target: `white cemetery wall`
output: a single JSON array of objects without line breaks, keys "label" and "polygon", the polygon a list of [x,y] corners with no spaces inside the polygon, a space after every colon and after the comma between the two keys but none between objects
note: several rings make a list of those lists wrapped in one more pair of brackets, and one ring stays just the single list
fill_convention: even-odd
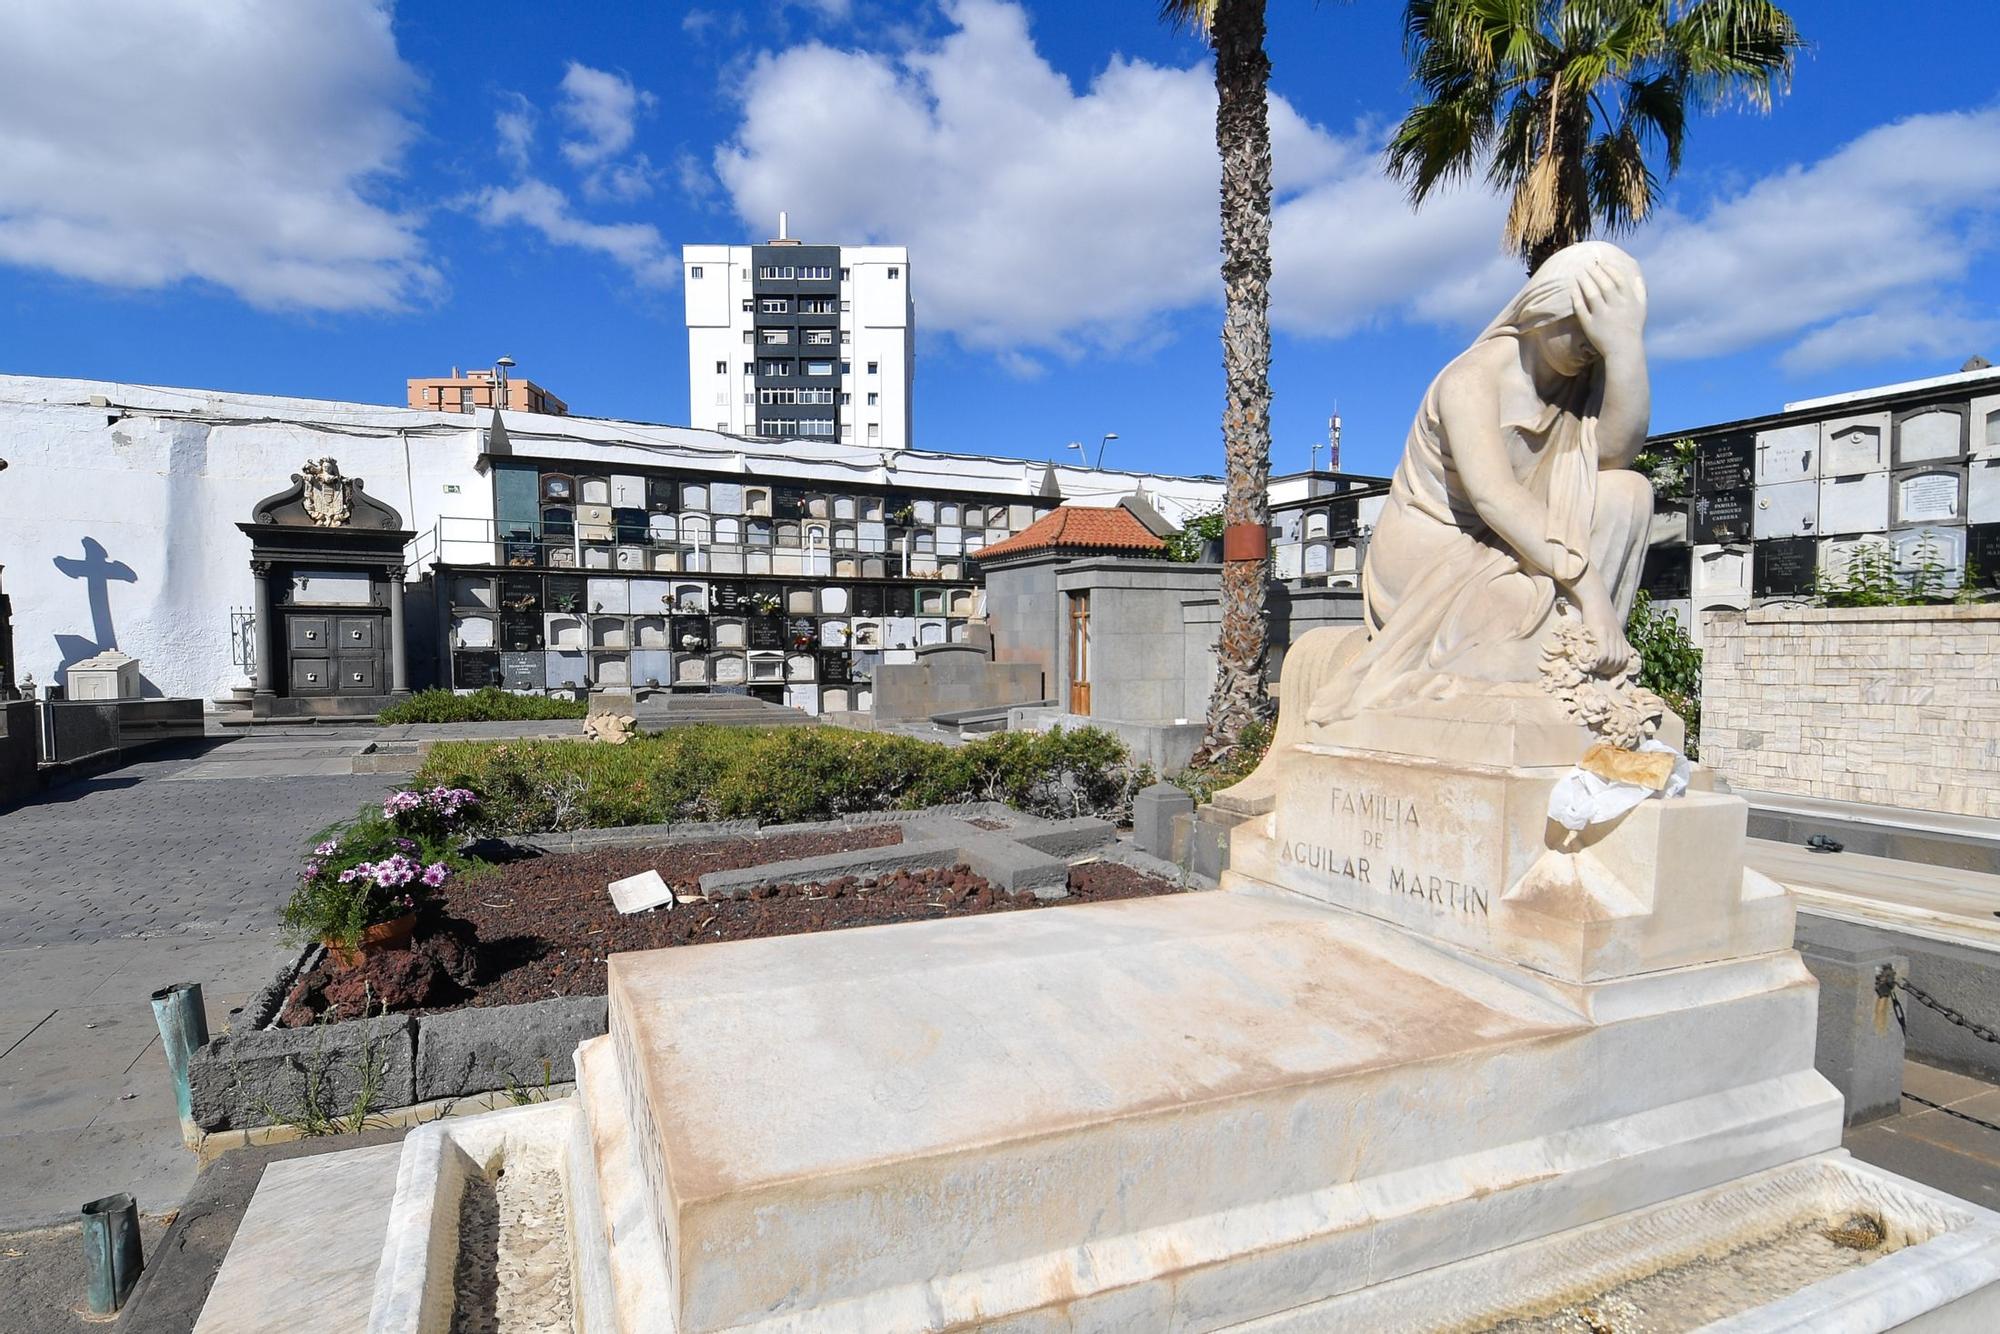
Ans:
[{"label": "white cemetery wall", "polygon": [[1992,686],[2000,673],[2000,605],[1894,608],[1769,608],[1706,616],[1702,707],[1702,759],[1741,789],[1902,806],[1914,809],[2000,819],[2000,694]]},{"label": "white cemetery wall", "polygon": [[492,487],[474,471],[481,432],[469,424],[407,440],[396,427],[435,422],[435,415],[377,406],[147,388],[91,381],[0,376],[0,439],[10,466],[0,478],[0,533],[4,533],[19,669],[42,683],[63,683],[67,666],[113,646],[141,660],[144,693],[207,698],[247,678],[230,661],[230,612],[254,602],[248,542],[237,530],[258,500],[282,490],[306,460],[329,455],[421,533],[451,515],[473,522],[483,533],[491,517]]}]

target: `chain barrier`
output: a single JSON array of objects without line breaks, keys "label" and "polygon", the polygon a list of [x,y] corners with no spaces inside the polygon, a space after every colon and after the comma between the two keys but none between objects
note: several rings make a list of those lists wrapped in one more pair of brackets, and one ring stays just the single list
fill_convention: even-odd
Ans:
[{"label": "chain barrier", "polygon": [[1896,989],[1907,992],[1922,1005],[1938,1014],[1950,1023],[1966,1030],[1982,1041],[2000,1044],[2000,1032],[1989,1026],[1974,1020],[1966,1018],[1963,1014],[1933,997],[1906,978],[1894,978],[1893,984]]},{"label": "chain barrier", "polygon": [[1904,1090],[1901,1097],[1925,1107],[1995,1132],[2000,1132],[2000,1125],[1990,1122]]}]

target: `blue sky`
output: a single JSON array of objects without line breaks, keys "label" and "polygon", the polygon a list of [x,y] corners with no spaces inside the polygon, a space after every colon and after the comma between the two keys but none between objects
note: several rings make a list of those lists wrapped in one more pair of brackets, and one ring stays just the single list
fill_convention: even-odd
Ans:
[{"label": "blue sky", "polygon": [[[686,242],[763,240],[783,206],[798,237],[909,243],[920,327],[916,444],[1036,458],[1116,430],[1109,461],[1175,472],[1220,470],[1212,92],[1197,43],[1158,26],[1152,2],[775,0],[753,5],[372,3],[368,0],[77,0],[0,6],[0,372],[101,378],[384,402],[400,402],[403,378],[508,355],[582,414],[687,421],[678,250]],[[1889,7],[1838,0],[1792,6],[1815,48],[1772,116],[1730,112],[1698,121],[1664,210],[1627,242],[1648,266],[1657,429],[1773,411],[1785,400],[1953,370],[1975,351],[2000,359],[2000,97],[1992,0]],[[1379,171],[1380,139],[1408,103],[1397,3],[1271,1],[1277,204],[1274,466],[1299,469],[1338,403],[1350,469],[1388,470],[1426,381],[1505,298],[1519,275],[1497,244],[1502,203],[1469,189],[1411,215]]]}]

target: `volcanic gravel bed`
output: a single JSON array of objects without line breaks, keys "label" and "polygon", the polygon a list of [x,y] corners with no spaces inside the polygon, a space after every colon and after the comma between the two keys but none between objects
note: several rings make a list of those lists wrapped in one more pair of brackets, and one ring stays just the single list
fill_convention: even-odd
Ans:
[{"label": "volcanic gravel bed", "polygon": [[479,977],[465,1006],[495,1006],[606,992],[606,957],[612,953],[1001,911],[1015,911],[1178,892],[1178,885],[1113,862],[1089,862],[1070,869],[1068,898],[1043,901],[1026,892],[1006,895],[965,867],[902,871],[866,878],[847,876],[820,884],[790,884],[758,888],[745,897],[678,903],[673,907],[623,916],[612,904],[606,886],[613,880],[654,868],[678,894],[695,895],[701,873],[831,852],[899,843],[902,831],[892,826],[873,826],[837,834],[725,840],[673,847],[546,855],[501,866],[451,883],[444,895],[447,911],[477,929]]}]

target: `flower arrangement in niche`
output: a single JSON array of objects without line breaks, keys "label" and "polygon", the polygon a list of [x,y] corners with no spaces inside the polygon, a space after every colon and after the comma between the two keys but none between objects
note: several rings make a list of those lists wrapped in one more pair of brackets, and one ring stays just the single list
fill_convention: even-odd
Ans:
[{"label": "flower arrangement in niche", "polygon": [[366,806],[355,818],[322,831],[300,871],[299,883],[282,914],[287,935],[297,944],[317,940],[342,951],[352,951],[372,929],[415,916],[464,864],[459,846],[479,816],[480,798],[469,789],[440,787],[395,792],[378,807]]}]

